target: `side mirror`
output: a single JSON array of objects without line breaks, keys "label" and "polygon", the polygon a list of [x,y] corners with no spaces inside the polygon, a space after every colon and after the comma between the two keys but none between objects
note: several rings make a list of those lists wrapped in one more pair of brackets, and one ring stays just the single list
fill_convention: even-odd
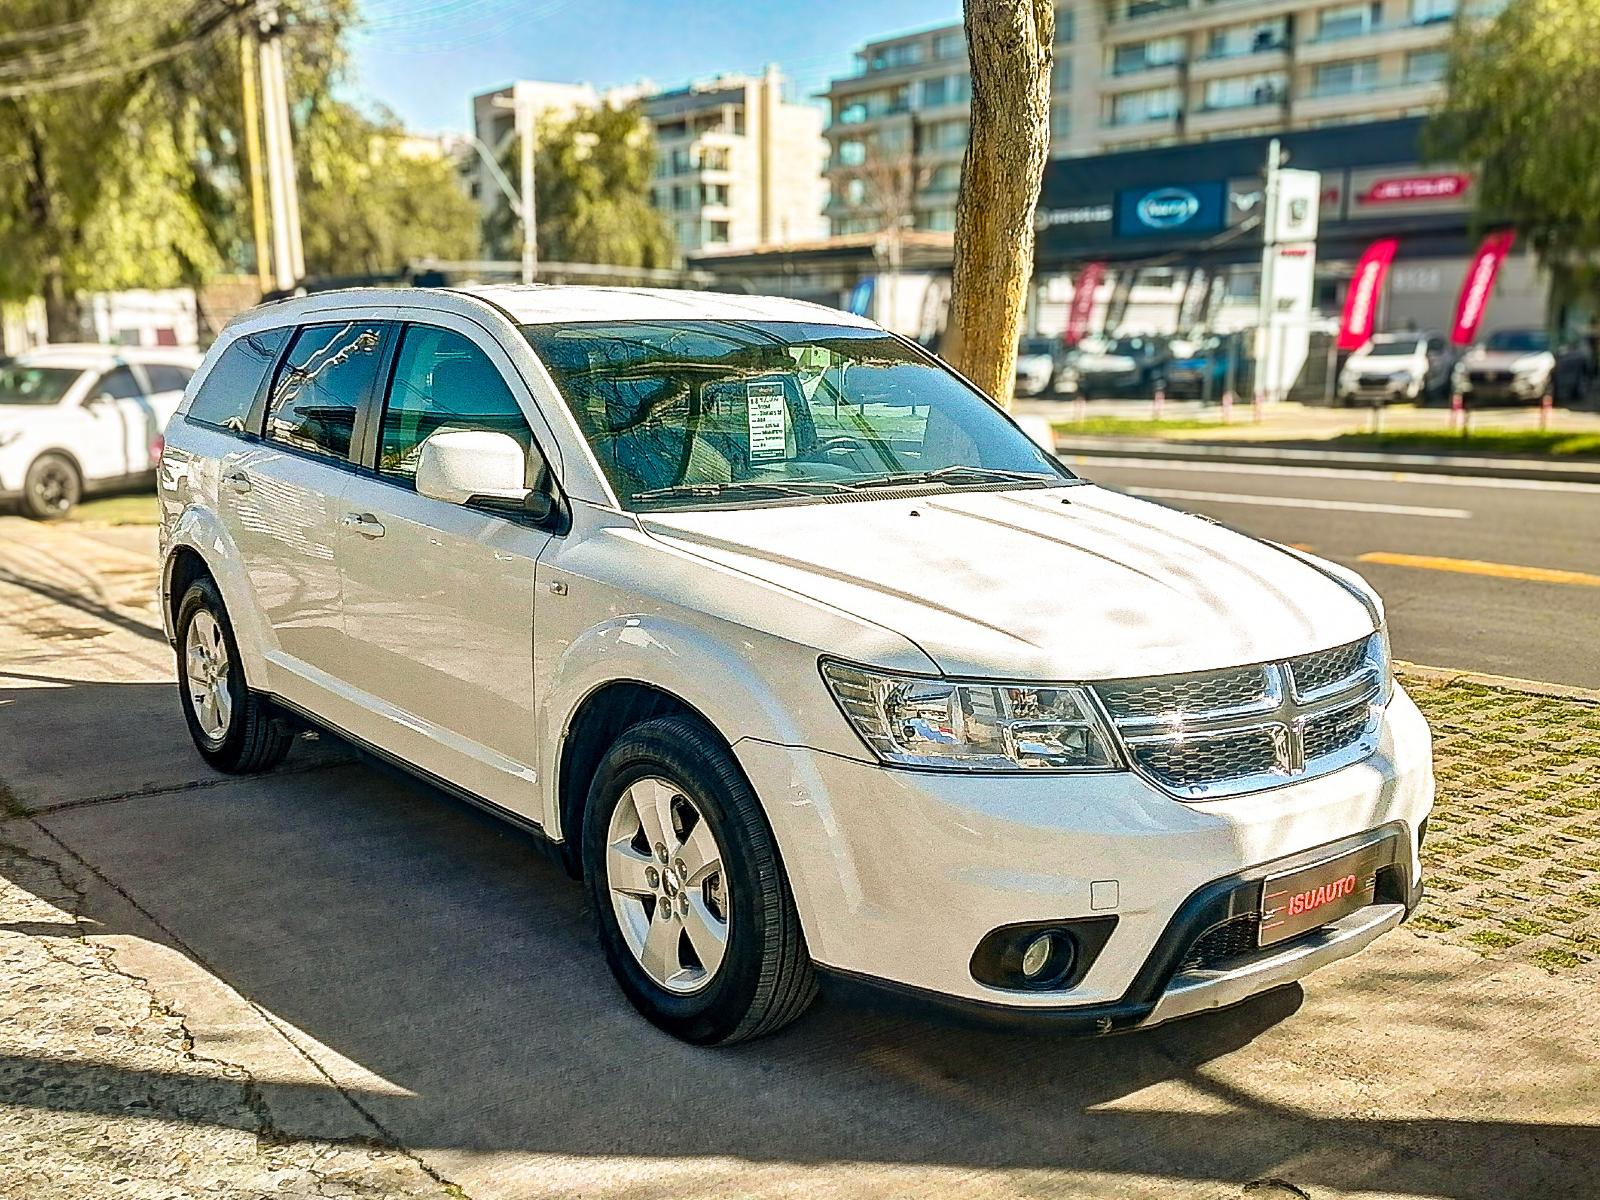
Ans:
[{"label": "side mirror", "polygon": [[89,395],[83,402],[83,407],[91,411],[99,409],[115,407],[115,398],[108,392],[103,391]]},{"label": "side mirror", "polygon": [[534,490],[526,486],[527,452],[518,441],[507,434],[489,431],[441,430],[428,437],[422,444],[414,483],[419,494],[448,503],[465,504],[474,501],[498,502],[507,507],[522,508]]}]

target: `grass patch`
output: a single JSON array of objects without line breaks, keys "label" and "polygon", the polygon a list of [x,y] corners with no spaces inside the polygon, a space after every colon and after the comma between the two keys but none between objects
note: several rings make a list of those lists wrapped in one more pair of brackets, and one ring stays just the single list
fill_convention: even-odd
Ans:
[{"label": "grass patch", "polygon": [[1517,945],[1521,939],[1507,934],[1492,930],[1482,930],[1470,934],[1467,940],[1483,947],[1494,949],[1505,949]]},{"label": "grass patch", "polygon": [[1458,923],[1433,917],[1426,914],[1415,914],[1410,921],[1411,926],[1428,932],[1443,933],[1457,928]]},{"label": "grass patch", "polygon": [[1545,967],[1553,969],[1567,969],[1579,966],[1588,961],[1585,957],[1570,951],[1558,948],[1541,948],[1532,955],[1534,961]]},{"label": "grass patch", "polygon": [[79,521],[113,525],[154,525],[159,523],[159,511],[156,497],[152,494],[142,493],[92,498],[81,503],[73,513],[71,519]]},{"label": "grass patch", "polygon": [[1347,448],[1450,453],[1485,453],[1535,455],[1600,459],[1600,433],[1579,433],[1531,430],[1491,429],[1474,430],[1467,437],[1441,430],[1396,430],[1379,433],[1348,433],[1328,439],[1332,448]]},{"label": "grass patch", "polygon": [[1157,437],[1170,433],[1226,428],[1221,422],[1195,419],[1154,420],[1128,417],[1098,415],[1087,417],[1081,422],[1066,418],[1054,418],[1051,423],[1056,432],[1067,435],[1102,436],[1134,436]]}]

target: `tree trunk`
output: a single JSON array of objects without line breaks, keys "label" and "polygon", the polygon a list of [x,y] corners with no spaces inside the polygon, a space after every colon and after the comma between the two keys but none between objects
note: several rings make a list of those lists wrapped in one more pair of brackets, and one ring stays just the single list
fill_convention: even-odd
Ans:
[{"label": "tree trunk", "polygon": [[66,285],[59,268],[49,268],[45,274],[42,287],[46,318],[47,341],[51,343],[74,342],[83,340],[82,321],[82,311],[77,297]]},{"label": "tree trunk", "polygon": [[943,356],[994,399],[1009,405],[1013,390],[1017,340],[1033,264],[1034,216],[1050,141],[1050,88],[1055,14],[1050,0],[965,0],[965,24],[971,67],[971,122],[957,207],[951,302]]}]

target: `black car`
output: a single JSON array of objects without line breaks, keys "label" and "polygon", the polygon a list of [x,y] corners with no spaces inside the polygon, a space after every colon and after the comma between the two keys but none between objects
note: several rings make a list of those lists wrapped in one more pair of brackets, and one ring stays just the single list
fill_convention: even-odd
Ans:
[{"label": "black car", "polygon": [[1087,396],[1124,396],[1145,397],[1152,396],[1158,384],[1163,382],[1165,370],[1172,357],[1168,339],[1141,335],[1115,338],[1106,342],[1103,347],[1086,345],[1075,360],[1080,394]]}]

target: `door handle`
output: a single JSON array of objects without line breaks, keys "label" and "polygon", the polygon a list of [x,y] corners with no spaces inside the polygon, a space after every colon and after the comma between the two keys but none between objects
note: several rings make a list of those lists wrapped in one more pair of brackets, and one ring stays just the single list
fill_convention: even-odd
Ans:
[{"label": "door handle", "polygon": [[386,531],[383,525],[376,517],[368,513],[357,514],[352,512],[341,518],[341,524],[362,536],[372,539],[382,537]]},{"label": "door handle", "polygon": [[250,477],[242,471],[235,471],[224,476],[224,482],[235,492],[241,494],[250,492],[253,486]]}]

